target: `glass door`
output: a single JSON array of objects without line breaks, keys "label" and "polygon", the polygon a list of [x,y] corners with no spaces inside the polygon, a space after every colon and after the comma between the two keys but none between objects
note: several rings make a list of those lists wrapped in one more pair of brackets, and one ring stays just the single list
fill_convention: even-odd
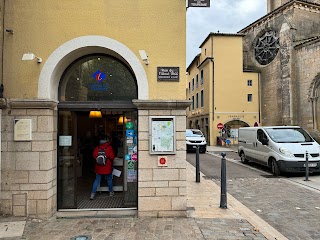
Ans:
[{"label": "glass door", "polygon": [[67,209],[76,208],[76,177],[77,155],[77,118],[75,112],[67,111],[59,111],[58,122],[59,120],[58,127],[58,187],[58,209]]}]

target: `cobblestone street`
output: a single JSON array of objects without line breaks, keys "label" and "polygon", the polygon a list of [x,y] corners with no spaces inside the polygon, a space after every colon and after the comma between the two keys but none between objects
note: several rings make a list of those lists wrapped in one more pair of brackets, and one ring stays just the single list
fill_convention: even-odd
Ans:
[{"label": "cobblestone street", "polygon": [[264,178],[242,178],[238,179],[229,179],[228,184],[228,192],[239,201],[275,228],[289,239],[293,240],[304,239],[302,240],[315,239],[320,239],[320,200],[320,192],[311,191],[288,182],[285,178],[272,178],[268,179]]}]

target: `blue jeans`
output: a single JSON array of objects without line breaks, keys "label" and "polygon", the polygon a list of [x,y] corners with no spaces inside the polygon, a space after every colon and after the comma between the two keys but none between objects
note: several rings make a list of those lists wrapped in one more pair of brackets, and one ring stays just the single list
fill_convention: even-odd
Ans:
[{"label": "blue jeans", "polygon": [[[98,187],[101,181],[101,179],[103,175],[104,174],[96,174],[96,178],[93,184],[92,191],[92,193],[96,193]],[[109,192],[113,192],[112,175],[112,173],[104,175],[106,178],[109,190]]]}]

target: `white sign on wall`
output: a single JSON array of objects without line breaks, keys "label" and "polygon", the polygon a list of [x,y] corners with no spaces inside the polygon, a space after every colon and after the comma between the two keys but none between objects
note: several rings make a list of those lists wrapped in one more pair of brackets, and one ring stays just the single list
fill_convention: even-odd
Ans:
[{"label": "white sign on wall", "polygon": [[59,136],[59,146],[72,146],[72,136]]},{"label": "white sign on wall", "polygon": [[14,141],[31,141],[32,139],[32,127],[31,129],[32,123],[31,119],[14,119]]}]

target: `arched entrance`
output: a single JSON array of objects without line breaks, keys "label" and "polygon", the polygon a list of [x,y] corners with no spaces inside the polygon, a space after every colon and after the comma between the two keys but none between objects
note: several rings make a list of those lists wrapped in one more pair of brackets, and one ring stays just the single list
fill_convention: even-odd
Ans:
[{"label": "arched entrance", "polygon": [[222,131],[222,138],[226,140],[227,139],[229,139],[231,144],[237,144],[238,142],[238,129],[241,127],[247,127],[251,126],[247,123],[243,121],[239,120],[233,120],[224,124],[224,128]]},{"label": "arched entrance", "polygon": [[[122,208],[137,208],[137,203],[137,112],[132,103],[132,99],[137,99],[138,95],[136,79],[130,68],[121,60],[113,56],[104,54],[91,54],[78,59],[69,66],[63,74],[59,84],[58,127],[58,209],[99,209]],[[98,188],[98,193],[92,202],[89,198],[95,177],[95,160],[92,155],[95,147],[99,145],[99,139],[107,134],[111,140],[116,157],[114,161],[113,188],[115,195],[110,197],[106,181],[102,181]],[[100,115],[92,115],[93,111]],[[129,137],[128,130],[131,133]]]},{"label": "arched entrance", "polygon": [[[40,73],[38,88],[38,98],[59,101],[58,112],[57,166],[58,170],[57,185],[57,203],[58,209],[76,209],[129,208],[137,208],[137,150],[136,146],[137,140],[137,109],[132,103],[132,99],[148,100],[148,80],[142,64],[135,54],[128,47],[113,39],[101,36],[85,36],[68,41],[55,50],[46,61]],[[88,206],[88,201],[93,181],[89,175],[93,173],[90,168],[91,161],[85,162],[87,156],[91,157],[87,147],[88,143],[99,130],[103,130],[114,139],[118,139],[117,159],[114,167],[117,171],[114,180],[116,195],[111,201],[103,201],[104,195],[108,190],[104,182],[99,188],[101,195]],[[89,110],[101,110],[102,118],[89,118]],[[127,139],[126,130],[130,130],[134,133],[132,139]],[[105,69],[101,68],[94,58],[104,66],[109,65]],[[128,154],[132,158],[128,161],[123,161]],[[127,129],[126,122],[131,122],[130,129]],[[93,69],[97,70],[90,73]]]},{"label": "arched entrance", "polygon": [[320,83],[320,75],[319,73],[313,81],[309,90],[309,100],[311,101],[312,105],[312,111],[313,129],[315,130],[319,130],[320,124]]}]

